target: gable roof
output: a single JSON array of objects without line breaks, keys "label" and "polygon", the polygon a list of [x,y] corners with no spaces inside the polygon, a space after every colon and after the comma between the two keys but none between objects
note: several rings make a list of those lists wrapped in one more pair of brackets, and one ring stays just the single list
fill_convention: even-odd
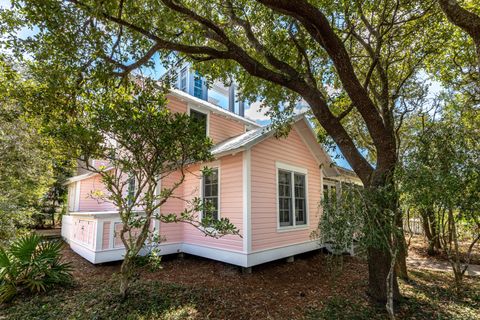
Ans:
[{"label": "gable roof", "polygon": [[[355,180],[359,179],[353,171],[340,167],[334,164],[330,156],[325,151],[322,146],[318,143],[315,132],[310,123],[304,114],[300,114],[294,118],[294,122],[292,130],[296,130],[300,137],[312,154],[323,171],[326,177],[334,179],[339,181],[348,180],[347,178]],[[275,134],[275,129],[270,125],[265,127],[258,127],[235,137],[230,138],[213,146],[210,153],[217,158],[244,151],[250,148]],[[90,172],[85,174],[80,175],[69,178],[64,184],[66,185],[73,182],[85,179],[97,174],[97,173]],[[106,169],[110,170],[111,168]]]},{"label": "gable roof", "polygon": [[[297,132],[312,154],[322,168],[326,176],[338,176],[342,174],[337,169],[330,157],[316,139],[316,135],[304,113],[294,117],[294,122],[292,130],[296,130]],[[226,140],[214,146],[211,150],[212,155],[218,158],[226,155],[243,151],[248,149],[266,139],[270,137],[275,133],[275,129],[271,126],[267,126],[248,131],[238,136]]]}]

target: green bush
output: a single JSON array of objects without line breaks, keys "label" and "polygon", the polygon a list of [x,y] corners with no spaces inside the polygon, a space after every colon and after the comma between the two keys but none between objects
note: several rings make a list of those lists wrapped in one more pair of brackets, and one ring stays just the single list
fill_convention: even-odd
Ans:
[{"label": "green bush", "polygon": [[13,242],[8,250],[0,247],[0,303],[11,300],[16,294],[23,290],[35,293],[44,291],[56,285],[68,283],[72,280],[71,269],[71,264],[66,262],[61,262],[61,254],[62,242],[58,241],[47,241],[35,234],[31,234],[22,237]]}]

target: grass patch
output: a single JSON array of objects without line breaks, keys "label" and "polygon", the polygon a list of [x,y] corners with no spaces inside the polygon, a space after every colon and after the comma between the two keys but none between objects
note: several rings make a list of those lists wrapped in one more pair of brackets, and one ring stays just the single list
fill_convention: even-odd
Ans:
[{"label": "grass patch", "polygon": [[309,310],[306,314],[305,319],[308,320],[341,320],[352,319],[361,320],[384,319],[385,315],[382,309],[378,309],[371,306],[358,303],[346,298],[341,298],[335,297],[328,300],[323,308],[319,310]]},{"label": "grass patch", "polygon": [[[476,320],[480,320],[480,282],[478,278],[466,278],[464,288],[460,294],[457,293],[453,284],[453,277],[450,273],[421,270],[411,270],[410,275],[411,279],[407,282],[400,280],[400,286],[404,299],[397,309],[396,314],[399,319]],[[309,320],[318,319],[328,320],[341,319],[372,320],[388,318],[383,306],[375,306],[360,300],[355,297],[348,297],[342,298],[336,297],[326,301],[322,308],[314,310],[309,310],[304,318]]]}]

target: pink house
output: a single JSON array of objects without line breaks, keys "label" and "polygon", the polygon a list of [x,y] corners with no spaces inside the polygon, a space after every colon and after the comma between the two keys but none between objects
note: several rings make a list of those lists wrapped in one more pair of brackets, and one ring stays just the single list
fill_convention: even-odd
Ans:
[{"label": "pink house", "polygon": [[[187,224],[166,224],[155,221],[155,228],[167,240],[159,245],[162,254],[169,254],[182,252],[225,262],[247,268],[255,265],[317,249],[322,246],[317,240],[311,239],[311,233],[316,229],[322,210],[320,203],[323,194],[347,181],[358,183],[358,178],[333,166],[330,158],[318,142],[315,134],[306,118],[299,116],[287,138],[276,139],[271,130],[223,108],[175,89],[170,92],[168,107],[174,112],[185,112],[205,120],[207,134],[216,143],[211,152],[215,157],[214,162],[191,165],[188,176],[178,192],[185,198],[197,196],[208,198],[217,204],[217,216],[229,218],[241,232],[242,237],[229,235],[219,239],[207,238],[198,230]],[[100,202],[90,196],[91,192],[103,188],[99,175],[85,173],[68,179],[68,214],[63,217],[62,234],[73,250],[92,263],[99,263],[122,259],[124,252],[123,245],[116,232],[122,227],[115,207],[111,203]],[[185,203],[181,200],[172,199],[159,209],[168,212],[181,212]],[[214,170],[214,174],[205,179],[201,176],[200,169],[207,165]],[[159,181],[163,184],[170,181]]]}]

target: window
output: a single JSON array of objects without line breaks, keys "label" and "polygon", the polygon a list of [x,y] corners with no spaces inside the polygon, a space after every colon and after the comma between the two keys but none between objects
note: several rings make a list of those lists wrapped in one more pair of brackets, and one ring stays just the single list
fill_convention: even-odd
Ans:
[{"label": "window", "polygon": [[305,174],[282,169],[278,169],[278,197],[279,219],[279,223],[280,227],[307,225],[306,177]]},{"label": "window", "polygon": [[324,182],[323,187],[323,196],[324,202],[328,203],[336,200],[337,196],[336,187],[336,185],[329,184]]},{"label": "window", "polygon": [[219,211],[219,185],[218,168],[213,168],[209,174],[203,176],[202,186],[203,194],[203,201],[206,205],[211,206],[212,210],[211,212],[206,212],[204,209],[203,217],[206,217],[206,215],[210,215],[213,219],[217,220],[219,217],[218,215]]},{"label": "window", "polygon": [[207,133],[207,114],[191,109],[190,110],[190,116],[193,120],[195,122],[199,125],[199,130],[205,134],[206,137]]},{"label": "window", "polygon": [[180,90],[187,92],[187,67],[184,67],[180,72]]},{"label": "window", "polygon": [[196,71],[195,73],[194,80],[194,96],[198,98],[203,99],[203,83],[201,75]]},{"label": "window", "polygon": [[133,176],[128,179],[127,192],[127,201],[128,205],[132,205],[133,200],[135,195],[135,187],[136,189],[135,177]]},{"label": "window", "polygon": [[78,209],[78,201],[77,197],[78,195],[78,191],[79,185],[78,187],[79,182],[75,182],[68,185],[68,210],[71,212],[77,211]]},{"label": "window", "polygon": [[291,226],[293,221],[292,216],[292,206],[291,199],[292,201],[291,188],[291,173],[286,171],[279,170],[279,186],[278,184],[279,190],[279,206],[280,222],[280,226]]}]

